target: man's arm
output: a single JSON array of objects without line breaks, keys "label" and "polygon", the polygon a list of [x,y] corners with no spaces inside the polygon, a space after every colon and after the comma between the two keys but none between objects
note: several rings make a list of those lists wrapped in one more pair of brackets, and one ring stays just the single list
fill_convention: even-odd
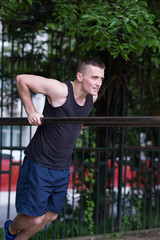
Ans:
[{"label": "man's arm", "polygon": [[67,89],[66,84],[65,84],[53,79],[50,79],[39,76],[23,74],[22,75],[18,75],[16,78],[17,87],[19,95],[25,108],[26,112],[28,116],[28,120],[31,125],[41,125],[40,117],[43,117],[43,115],[37,112],[33,104],[31,95],[31,91],[35,92],[36,93],[40,93],[45,95],[48,96],[50,103],[54,105],[55,106],[59,106],[64,103],[67,96]]}]

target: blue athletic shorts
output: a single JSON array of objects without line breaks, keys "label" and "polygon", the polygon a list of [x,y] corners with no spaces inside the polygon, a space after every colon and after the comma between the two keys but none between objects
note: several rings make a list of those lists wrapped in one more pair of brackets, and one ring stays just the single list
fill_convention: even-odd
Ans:
[{"label": "blue athletic shorts", "polygon": [[25,157],[23,164],[21,167],[19,176],[17,184],[16,201],[16,209],[18,213],[24,214],[30,216],[41,216],[48,211],[59,214],[61,211],[65,203],[66,197],[69,182],[70,174],[70,169],[64,170],[56,170],[43,167],[33,162]]}]

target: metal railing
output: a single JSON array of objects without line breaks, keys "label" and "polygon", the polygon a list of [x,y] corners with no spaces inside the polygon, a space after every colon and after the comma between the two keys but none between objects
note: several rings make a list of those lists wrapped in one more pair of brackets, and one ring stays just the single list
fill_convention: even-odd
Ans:
[{"label": "metal railing", "polygon": [[[41,118],[41,122],[49,124],[54,123],[60,123],[58,124],[65,123],[69,123],[82,124],[90,126],[107,127],[117,127],[115,126],[122,127],[160,127],[160,117],[156,116],[142,116],[136,117],[120,116],[122,117],[117,116],[113,117],[109,116],[110,117],[46,117]],[[11,126],[16,125],[14,126],[19,125],[24,126],[29,125],[27,118],[0,118],[0,125],[9,125]]]}]

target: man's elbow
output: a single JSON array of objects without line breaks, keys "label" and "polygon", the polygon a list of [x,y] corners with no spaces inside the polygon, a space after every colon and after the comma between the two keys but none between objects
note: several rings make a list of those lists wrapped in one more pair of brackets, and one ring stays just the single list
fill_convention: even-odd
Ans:
[{"label": "man's elbow", "polygon": [[16,85],[18,90],[22,89],[25,83],[24,80],[22,73],[21,75],[17,75],[16,78]]},{"label": "man's elbow", "polygon": [[19,84],[21,77],[21,75],[17,75],[16,78],[16,83]]},{"label": "man's elbow", "polygon": [[22,84],[23,81],[24,83],[24,75],[22,74],[18,75],[16,77],[16,83],[18,87],[21,83]]}]

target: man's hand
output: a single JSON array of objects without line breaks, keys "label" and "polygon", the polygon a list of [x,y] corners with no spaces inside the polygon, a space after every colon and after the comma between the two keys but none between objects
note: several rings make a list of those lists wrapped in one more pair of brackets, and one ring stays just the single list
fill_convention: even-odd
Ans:
[{"label": "man's hand", "polygon": [[28,122],[32,125],[38,126],[42,124],[41,121],[41,119],[39,118],[44,117],[43,115],[37,112],[33,113],[28,116]]}]

